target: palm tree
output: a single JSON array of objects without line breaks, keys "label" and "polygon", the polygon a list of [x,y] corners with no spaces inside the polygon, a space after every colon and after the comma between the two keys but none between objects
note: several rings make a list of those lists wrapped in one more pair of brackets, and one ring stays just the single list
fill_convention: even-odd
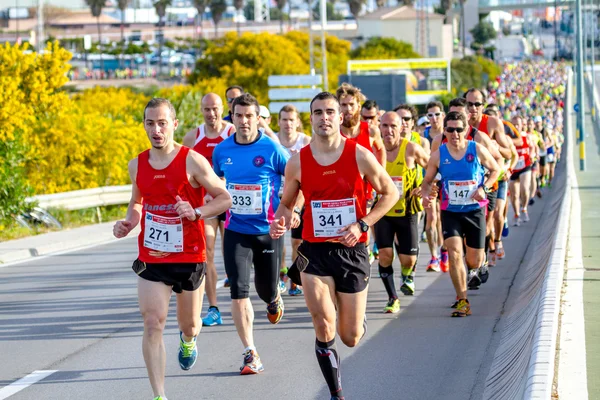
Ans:
[{"label": "palm tree", "polygon": [[280,12],[280,33],[283,34],[283,9],[287,3],[287,0],[276,0],[276,5]]},{"label": "palm tree", "polygon": [[[101,36],[101,32],[99,18],[102,13],[102,9],[105,4],[105,0],[86,0],[86,3],[90,8],[92,14],[97,20],[97,29],[98,33],[99,49],[100,49],[102,43]],[[104,64],[102,52],[101,50],[100,56],[102,73],[104,71]]]},{"label": "palm tree", "polygon": [[240,19],[241,13],[240,15],[240,10],[242,10],[244,6],[244,0],[233,0],[233,4],[237,12],[237,24],[236,22],[237,29],[237,33],[239,37],[240,35]]},{"label": "palm tree", "polygon": [[197,21],[198,25],[200,28],[200,36],[202,39],[203,35],[203,31],[202,27],[203,23],[203,17],[205,10],[208,5],[208,0],[193,0],[193,4],[194,6],[197,10]]},{"label": "palm tree", "polygon": [[226,10],[227,5],[225,0],[211,0],[210,5],[211,12],[213,21],[215,26],[215,38],[217,38],[218,32],[218,25],[222,18],[222,16]]},{"label": "palm tree", "polygon": [[123,58],[122,60],[125,44],[124,32],[125,18],[125,13],[128,6],[130,2],[130,0],[118,0],[117,4],[118,8],[121,12],[121,57],[119,61],[120,67],[123,68]]},{"label": "palm tree", "polygon": [[444,20],[444,24],[448,24],[449,13],[452,9],[454,6],[454,0],[441,0],[440,3],[441,8],[444,10],[445,19]]},{"label": "palm tree", "polygon": [[360,13],[364,4],[366,4],[366,0],[348,0],[349,7],[352,14],[357,21],[358,19],[359,13]]},{"label": "palm tree", "polygon": [[153,4],[155,8],[156,12],[159,17],[159,50],[158,48],[159,56],[159,76],[162,72],[162,50],[164,42],[164,36],[163,29],[164,23],[164,18],[166,15],[166,8],[170,6],[173,0],[154,0]]}]

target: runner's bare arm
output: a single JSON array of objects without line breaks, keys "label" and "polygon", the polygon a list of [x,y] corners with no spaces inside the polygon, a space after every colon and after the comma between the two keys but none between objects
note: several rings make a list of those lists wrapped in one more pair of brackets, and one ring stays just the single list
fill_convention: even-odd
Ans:
[{"label": "runner's bare arm", "polygon": [[[297,199],[300,189],[300,156],[298,152],[292,156],[288,161],[286,165],[284,178],[285,176],[284,188],[281,200],[270,227],[270,233],[273,238],[281,237],[289,227],[292,215],[294,205],[297,204]],[[281,220],[282,216],[284,220],[282,225]]]},{"label": "runner's bare arm", "polygon": [[416,145],[411,147],[415,148],[414,149],[414,157],[415,163],[426,169],[429,161],[430,157],[429,153],[423,147]]},{"label": "runner's bare arm", "polygon": [[511,141],[510,143],[511,155],[509,169],[512,170],[513,170],[516,165],[518,161],[518,153],[517,153],[515,144]]},{"label": "runner's bare arm", "polygon": [[[427,209],[432,200],[430,199],[432,186],[439,169],[439,151],[437,150],[432,153],[427,164],[426,172],[425,176],[421,185],[421,195],[423,199],[423,206]],[[434,141],[435,144],[435,138]]]},{"label": "runner's bare arm", "polygon": [[386,162],[386,153],[382,138],[379,129],[376,127],[370,126],[369,131],[373,153],[380,165],[385,166]]},{"label": "runner's bare arm", "polygon": [[142,196],[136,182],[138,159],[136,158],[129,161],[128,168],[132,185],[132,193],[127,212],[125,220],[117,221],[113,228],[113,235],[118,238],[124,237],[139,224],[142,212]]},{"label": "runner's bare arm", "polygon": [[182,144],[187,147],[192,148],[193,148],[195,143],[197,131],[198,131],[198,128],[195,128],[186,133],[182,141]]},{"label": "runner's bare arm", "polygon": [[485,180],[484,185],[491,188],[497,180],[499,176],[500,172],[500,167],[489,151],[483,146],[479,144],[476,144],[477,151],[477,155],[481,163],[484,167],[488,169],[489,174]]},{"label": "runner's bare arm", "polygon": [[499,144],[498,146],[494,146],[492,139],[489,138],[486,134],[482,132],[478,132],[476,136],[476,142],[478,143],[487,149],[490,153],[494,159],[499,160],[503,158],[501,153],[499,150]]},{"label": "runner's bare arm", "polygon": [[498,150],[504,159],[511,159],[511,152],[510,148],[509,141],[504,131],[504,125],[500,119],[496,117],[490,117],[490,121],[492,122],[492,129],[493,135],[490,135],[495,139],[499,146]]},{"label": "runner's bare arm", "polygon": [[208,203],[199,208],[204,219],[216,216],[224,212],[230,208],[232,204],[231,195],[227,192],[224,181],[216,175],[208,161],[202,155],[190,150],[186,163],[188,172],[197,184],[203,187],[206,191],[213,199]]},{"label": "runner's bare arm", "polygon": [[431,147],[429,142],[430,141],[423,137],[420,138],[421,143],[421,147],[429,154],[431,153]]},{"label": "runner's bare arm", "polygon": [[391,178],[384,168],[379,164],[372,153],[367,149],[357,146],[356,156],[358,167],[360,172],[372,186],[375,191],[382,196],[375,205],[370,212],[362,220],[370,226],[372,226],[391,209],[398,200],[399,196],[398,191]]}]

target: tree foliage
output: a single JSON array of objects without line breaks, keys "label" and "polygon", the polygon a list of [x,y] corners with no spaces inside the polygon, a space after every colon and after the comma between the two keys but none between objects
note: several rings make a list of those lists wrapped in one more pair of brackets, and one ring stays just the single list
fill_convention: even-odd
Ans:
[{"label": "tree foliage", "polygon": [[497,37],[497,33],[493,25],[489,22],[484,21],[480,21],[470,32],[473,36],[474,41],[481,44],[483,47],[489,41]]},{"label": "tree foliage", "polygon": [[419,54],[415,52],[411,44],[391,38],[376,37],[372,37],[364,44],[350,52],[350,59],[391,59],[414,58],[422,58]]}]

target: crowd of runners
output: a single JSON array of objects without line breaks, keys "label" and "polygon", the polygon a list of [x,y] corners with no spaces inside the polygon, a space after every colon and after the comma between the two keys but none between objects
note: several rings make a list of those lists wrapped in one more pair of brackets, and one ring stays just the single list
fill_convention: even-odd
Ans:
[{"label": "crowd of runners", "polygon": [[[500,78],[485,88],[471,88],[446,106],[436,100],[427,104],[421,116],[412,104],[400,104],[392,110],[381,110],[375,101],[366,99],[360,89],[344,83],[334,93],[322,92],[310,102],[311,136],[303,133],[298,111],[291,105],[283,107],[276,116],[280,132],[270,130],[271,113],[239,85],[227,89],[224,102],[218,93],[205,94],[200,106],[205,122],[185,135],[182,145],[173,141],[178,124],[174,107],[166,99],[152,99],[144,109],[144,125],[151,147],[128,163],[133,189],[126,218],[114,225],[114,235],[121,239],[140,223],[139,254],[132,267],[138,277],[138,297],[144,323],[143,354],[155,400],[166,400],[164,387],[166,359],[163,337],[172,290],[176,293],[180,343],[178,358],[181,369],[190,370],[197,360],[196,339],[202,327],[224,324],[217,298],[218,275],[214,260],[222,255],[231,299],[231,315],[244,350],[240,374],[256,374],[265,370],[254,341],[254,310],[250,299],[252,274],[257,295],[266,304],[265,316],[274,325],[284,317],[284,295],[303,295],[314,326],[316,359],[333,399],[343,399],[336,335],[346,346],[355,347],[367,333],[366,305],[372,265],[376,266],[388,296],[381,312],[394,314],[400,311],[399,294],[413,296],[420,241],[426,241],[430,252],[426,272],[449,273],[457,297],[448,300],[453,318],[472,315],[467,291],[477,289],[490,278],[490,268],[500,264],[507,251],[502,241],[513,228],[529,222],[528,209],[552,187],[555,163],[560,162],[566,69],[563,64],[547,63],[506,65]],[[292,254],[283,254],[286,231],[291,230]],[[206,315],[200,316],[205,291],[209,305]],[[222,236],[222,248],[215,248],[217,236]],[[392,266],[397,257],[400,272]],[[223,119],[226,102],[229,113]]]}]

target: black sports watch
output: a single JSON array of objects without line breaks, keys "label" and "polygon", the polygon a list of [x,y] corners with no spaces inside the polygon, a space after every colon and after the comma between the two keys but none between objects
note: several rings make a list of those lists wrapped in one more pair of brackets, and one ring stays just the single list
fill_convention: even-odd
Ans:
[{"label": "black sports watch", "polygon": [[295,206],[293,209],[293,212],[299,215],[301,214],[301,209],[299,207]]},{"label": "black sports watch", "polygon": [[356,222],[359,224],[361,232],[365,233],[369,231],[369,225],[361,219]]},{"label": "black sports watch", "polygon": [[482,187],[485,193],[487,194],[491,193],[492,189],[487,187],[487,186],[484,185],[486,184],[481,184],[480,187]]}]

